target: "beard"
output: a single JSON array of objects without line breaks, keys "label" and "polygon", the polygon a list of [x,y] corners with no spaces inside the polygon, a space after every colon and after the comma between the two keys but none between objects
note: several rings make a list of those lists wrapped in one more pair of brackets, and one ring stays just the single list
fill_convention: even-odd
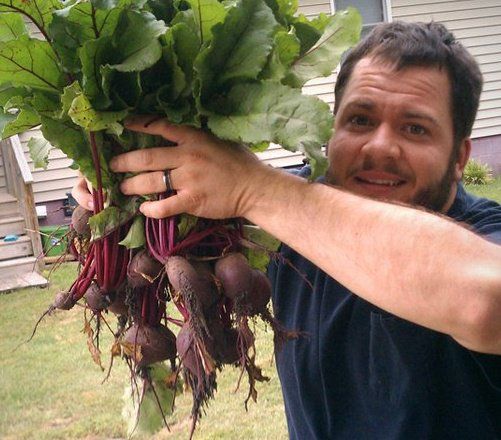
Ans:
[{"label": "beard", "polygon": [[420,206],[435,212],[442,212],[449,198],[455,182],[455,161],[450,160],[448,166],[448,167],[441,180],[437,183],[421,190],[414,196],[410,203],[416,206]]},{"label": "beard", "polygon": [[[438,182],[431,184],[427,187],[422,189],[409,200],[403,202],[416,207],[421,207],[434,212],[442,212],[449,198],[455,182],[455,166],[456,164],[454,152],[448,162],[448,166],[442,177]],[[342,187],[335,174],[329,169],[326,175],[326,179],[330,184]],[[395,164],[389,164],[382,169],[390,173],[404,177],[407,177],[401,173]],[[362,171],[367,171],[375,169],[375,165],[370,157],[366,157],[362,166]],[[387,201],[392,202],[392,200]]]}]

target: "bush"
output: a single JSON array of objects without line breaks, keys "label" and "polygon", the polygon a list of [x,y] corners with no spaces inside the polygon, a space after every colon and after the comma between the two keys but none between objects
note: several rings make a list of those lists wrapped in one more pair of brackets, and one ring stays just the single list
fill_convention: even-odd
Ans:
[{"label": "bush", "polygon": [[463,175],[463,182],[468,185],[484,185],[489,183],[493,181],[492,173],[492,169],[486,164],[484,164],[474,159],[470,159],[467,164],[464,170]]}]

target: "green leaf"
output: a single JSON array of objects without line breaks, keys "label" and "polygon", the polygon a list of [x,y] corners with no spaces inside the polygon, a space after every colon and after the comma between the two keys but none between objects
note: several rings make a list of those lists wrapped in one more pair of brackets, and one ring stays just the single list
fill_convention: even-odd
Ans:
[{"label": "green leaf", "polygon": [[124,246],[129,249],[140,248],[144,246],[146,242],[145,233],[144,221],[144,217],[138,214],[134,219],[132,224],[126,236],[119,244]]},{"label": "green leaf", "polygon": [[143,91],[140,76],[140,72],[119,72],[109,69],[105,66],[102,70],[102,83],[104,92],[106,96],[111,102],[112,107],[116,110],[123,109],[130,109],[136,106],[141,98]]},{"label": "green leaf", "polygon": [[113,112],[100,112],[93,109],[89,100],[85,95],[81,94],[72,101],[68,114],[73,122],[88,131],[110,130],[119,135],[124,128],[117,122],[123,120],[128,113],[128,110]]},{"label": "green leaf", "polygon": [[290,22],[297,10],[298,6],[298,0],[265,0],[267,4],[272,10],[274,14],[277,21],[284,26],[287,27],[289,26]]},{"label": "green leaf", "polygon": [[292,64],[290,72],[284,80],[285,83],[294,87],[301,87],[309,80],[321,76],[329,76],[337,65],[343,53],[358,41],[360,35],[362,19],[356,8],[348,8],[347,10],[338,12],[332,17],[330,23],[326,26],[322,35],[312,47]]},{"label": "green leaf", "polygon": [[3,107],[12,97],[17,96],[26,97],[31,95],[31,91],[29,89],[22,87],[14,87],[9,83],[5,83],[0,86],[0,107]]},{"label": "green leaf", "polygon": [[166,38],[164,47],[162,48],[163,56],[163,60],[167,67],[169,73],[168,84],[164,85],[159,92],[163,89],[168,93],[161,93],[167,102],[174,102],[181,94],[186,87],[187,84],[184,72],[179,65],[177,56],[174,45],[174,40],[171,32]]},{"label": "green leaf", "polygon": [[92,241],[100,239],[111,233],[121,225],[125,223],[129,220],[119,208],[114,206],[109,206],[97,214],[90,217],[88,222],[91,229],[91,239]]},{"label": "green leaf", "polygon": [[52,92],[59,93],[62,89],[64,82],[63,74],[59,67],[57,59],[49,43],[45,41],[31,39],[21,36],[18,39],[0,43],[0,83],[5,82],[9,82],[14,86],[27,86],[35,89],[46,90]]},{"label": "green leaf", "polygon": [[118,207],[114,206],[110,206],[89,218],[89,225],[91,229],[91,240],[97,240],[102,238],[109,234],[119,227],[129,222],[137,213],[137,198],[129,198],[127,203]]},{"label": "green leaf", "polygon": [[270,143],[268,142],[259,142],[261,143],[254,144],[250,144],[249,147],[252,152],[256,153],[260,153],[266,151],[269,147]]},{"label": "green leaf", "polygon": [[223,21],[227,13],[226,8],[217,0],[187,0],[191,7],[197,28],[199,37],[202,44],[207,43],[212,39],[212,27]]},{"label": "green leaf", "polygon": [[279,31],[275,36],[273,50],[269,57],[267,64],[260,75],[260,79],[273,79],[279,81],[286,76],[292,63],[299,56],[300,50],[300,42],[294,34],[283,31]]},{"label": "green leaf", "polygon": [[[123,396],[123,401],[122,416],[127,426],[127,437],[132,439],[133,435],[137,435],[141,438],[151,438],[161,430],[164,425],[162,413],[166,416],[170,416],[175,406],[173,405],[175,396],[182,392],[182,382],[176,374],[162,362],[151,364],[148,368],[152,383],[150,386],[143,378],[136,383],[128,386],[125,390]],[[138,392],[142,399],[137,398]],[[176,376],[175,382],[171,379]],[[162,410],[159,409],[159,404]]]},{"label": "green leaf", "polygon": [[[75,162],[79,169],[84,175],[92,183],[93,187],[97,187],[97,183],[95,171],[92,159],[92,155],[88,138],[83,129],[77,126],[67,119],[61,120],[41,116],[42,123],[41,128],[43,136],[46,139],[55,147],[60,149]],[[105,160],[101,157],[101,169],[103,185],[106,189],[113,186],[113,178],[108,168]]]},{"label": "green leaf", "polygon": [[9,113],[8,113],[1,111],[0,114],[0,140],[2,140],[8,137],[3,135],[4,130],[6,126],[16,119],[16,115]]},{"label": "green leaf", "polygon": [[181,240],[187,236],[193,229],[196,225],[198,221],[198,217],[188,214],[181,214],[177,225],[178,231],[178,239]]},{"label": "green leaf", "polygon": [[13,95],[4,105],[4,110],[6,111],[13,110],[18,111],[24,104],[24,97],[16,95]]},{"label": "green leaf", "polygon": [[94,1],[78,2],[74,3],[54,13],[54,17],[49,28],[49,34],[56,50],[61,57],[64,65],[69,71],[74,72],[79,70],[80,62],[78,55],[78,49],[83,46],[86,42],[104,37],[113,35],[116,29],[121,14],[124,8],[132,6],[140,7],[140,2],[132,0],[124,0],[120,1],[112,0],[92,0]]},{"label": "green leaf", "polygon": [[329,140],[331,134],[332,118],[328,104],[315,97],[302,95],[300,91],[280,84],[273,81],[266,81],[259,84],[240,84],[234,87],[229,94],[225,107],[225,115],[212,113],[208,117],[208,127],[218,137],[241,143],[254,144],[267,141],[276,143],[291,151],[303,151],[311,161],[313,175],[312,179],[321,174],[325,169],[325,159],[320,147]]},{"label": "green leaf", "polygon": [[277,251],[280,245],[280,241],[257,226],[249,225],[244,225],[244,237],[249,243],[243,243],[245,250],[245,254],[251,267],[265,272],[270,260],[270,254]]},{"label": "green leaf", "polygon": [[65,87],[61,96],[61,102],[62,106],[61,113],[59,117],[62,118],[67,115],[70,109],[74,99],[82,94],[82,89],[77,81],[75,81],[70,85]]},{"label": "green leaf", "polygon": [[14,13],[0,13],[0,42],[10,41],[15,39],[22,35],[27,35],[26,27],[23,19],[21,15]]},{"label": "green leaf", "polygon": [[206,106],[212,97],[212,92],[220,90],[222,84],[228,81],[246,81],[256,79],[263,68],[272,49],[274,34],[278,25],[270,8],[261,0],[240,0],[239,6],[230,10],[223,23],[216,25],[213,29],[213,39],[209,47],[201,52],[195,63],[195,67],[199,74],[201,83],[201,100]]},{"label": "green leaf", "polygon": [[31,138],[28,142],[29,154],[34,163],[34,168],[41,168],[46,169],[49,163],[48,157],[52,147],[50,143],[46,139],[42,138]]},{"label": "green leaf", "polygon": [[167,28],[164,22],[156,19],[154,15],[146,12],[138,12],[130,10],[126,10],[121,14],[120,19],[114,34],[114,44],[117,56],[120,61],[110,67],[119,71],[126,72],[141,71],[150,67],[159,60],[162,54],[162,50],[158,38],[166,32]]},{"label": "green leaf", "polygon": [[26,102],[41,116],[56,117],[60,112],[61,105],[57,96],[58,95],[47,94],[43,92],[35,92],[33,96],[26,99]]},{"label": "green leaf", "polygon": [[[107,92],[103,90],[104,76],[109,75],[111,70],[107,64],[115,62],[114,56],[115,52],[112,43],[112,37],[108,36],[104,36],[94,40],[87,41],[79,50],[79,56],[82,68],[83,77],[81,83],[85,94],[97,110],[105,109],[109,106],[111,102]],[[111,82],[109,78],[105,81]]]},{"label": "green leaf", "polygon": [[325,29],[330,23],[332,19],[332,15],[329,15],[325,13],[320,13],[320,14],[311,20],[309,20],[309,23],[321,33],[322,33],[326,30]]},{"label": "green leaf", "polygon": [[200,41],[197,35],[190,26],[185,23],[181,22],[172,27],[170,30],[170,34],[172,39],[172,47],[176,54],[178,64],[184,74],[187,90],[184,94],[192,94],[193,67],[195,59],[199,52],[200,48]]},{"label": "green leaf", "polygon": [[15,114],[15,117],[5,123],[0,134],[2,139],[9,137],[16,134],[22,133],[36,126],[40,123],[40,118],[38,114],[31,109],[23,108]]},{"label": "green leaf", "polygon": [[52,20],[52,13],[64,7],[63,1],[55,0],[0,0],[0,13],[9,12],[21,13],[27,17],[40,29],[46,32],[50,23]]},{"label": "green leaf", "polygon": [[304,55],[319,39],[322,34],[305,16],[303,21],[299,20],[293,24],[293,33],[298,39],[300,43],[300,55]]},{"label": "green leaf", "polygon": [[166,23],[170,23],[177,11],[174,5],[174,0],[148,0],[147,5],[151,10],[157,19],[163,20]]}]

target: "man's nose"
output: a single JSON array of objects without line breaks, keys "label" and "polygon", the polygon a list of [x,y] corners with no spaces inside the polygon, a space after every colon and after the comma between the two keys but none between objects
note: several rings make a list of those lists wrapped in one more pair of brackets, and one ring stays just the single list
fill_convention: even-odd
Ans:
[{"label": "man's nose", "polygon": [[398,159],[401,154],[401,148],[399,142],[398,135],[390,124],[385,123],[381,123],[371,132],[371,136],[362,148],[362,151],[375,159]]}]

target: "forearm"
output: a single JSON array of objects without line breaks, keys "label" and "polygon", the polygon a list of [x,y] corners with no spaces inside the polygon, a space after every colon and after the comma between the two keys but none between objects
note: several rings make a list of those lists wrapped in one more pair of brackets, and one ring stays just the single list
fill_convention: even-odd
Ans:
[{"label": "forearm", "polygon": [[366,199],[320,184],[310,184],[293,176],[279,176],[275,173],[268,173],[268,180],[262,183],[259,195],[246,214],[248,218],[293,248],[355,293],[370,302],[400,317],[451,335],[467,347],[481,351],[501,352],[501,247],[490,243],[459,225],[442,217],[412,208]]}]

